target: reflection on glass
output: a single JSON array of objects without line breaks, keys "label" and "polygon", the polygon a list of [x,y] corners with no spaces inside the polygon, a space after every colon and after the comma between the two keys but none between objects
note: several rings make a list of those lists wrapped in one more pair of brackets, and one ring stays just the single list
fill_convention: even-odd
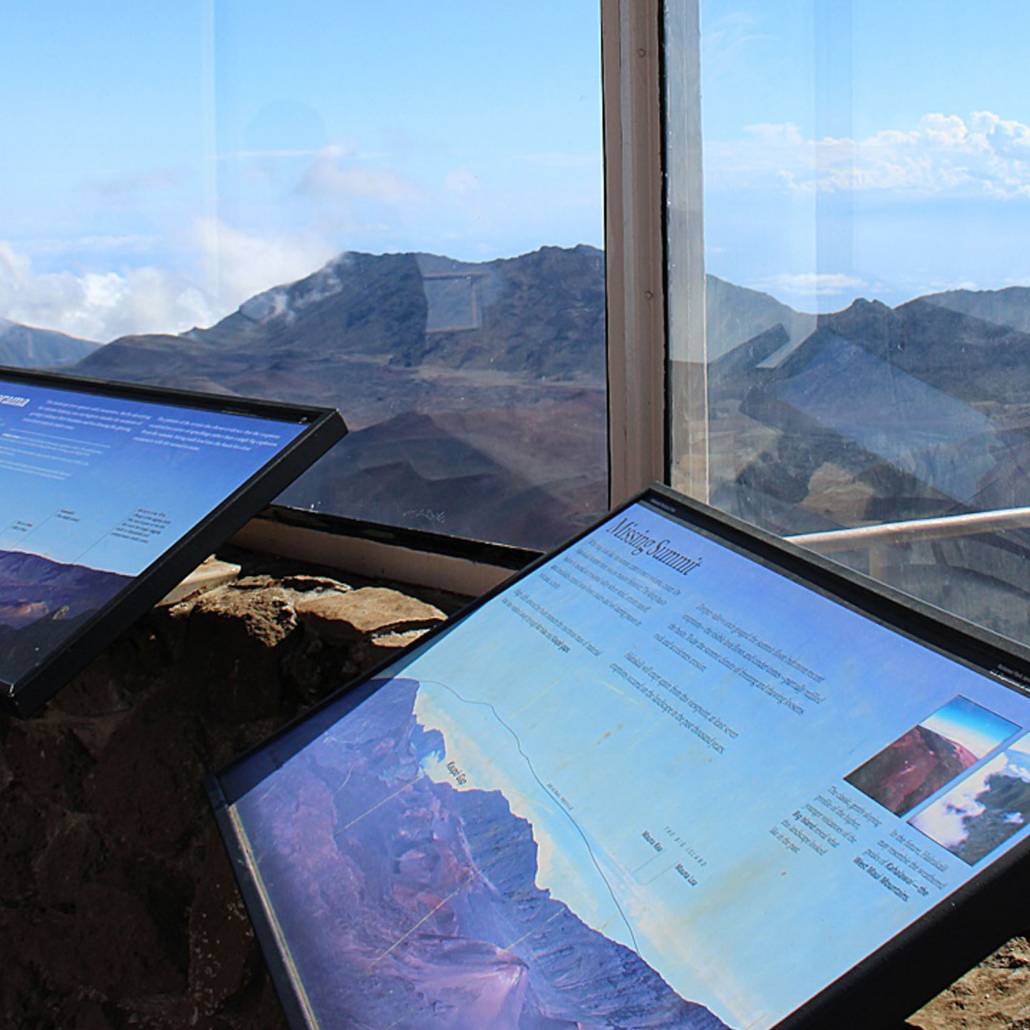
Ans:
[{"label": "reflection on glass", "polygon": [[0,86],[24,99],[4,123],[13,159],[0,168],[0,364],[63,367],[90,375],[339,406],[353,432],[286,500],[321,511],[533,546],[554,545],[607,505],[599,23],[596,0],[459,8],[404,1],[386,11],[365,3],[312,0],[255,6],[238,0],[190,1],[172,11],[119,2],[111,19],[77,3],[59,2],[62,15],[22,5],[0,12],[0,31],[12,56],[0,71]]},{"label": "reflection on glass", "polygon": [[[1030,222],[1030,115],[1016,69],[1022,67],[1016,43],[1030,16],[1025,6],[1010,1],[991,13],[1009,26],[1003,38],[964,4],[783,0],[771,3],[668,0],[668,63],[684,82],[697,67],[695,92],[668,87],[671,166],[670,254],[682,253],[683,224],[701,225],[702,211],[690,208],[691,189],[703,200],[703,268],[671,267],[670,305],[704,310],[704,321],[672,318],[674,483],[777,533],[794,534],[1030,506],[1030,408],[1030,274],[1024,246]],[[835,552],[834,556],[1006,634],[1027,639],[1030,537],[1019,531],[936,536],[914,542]],[[684,381],[707,377],[705,419],[686,407]],[[707,477],[700,488],[690,480],[700,452],[707,457]]]}]

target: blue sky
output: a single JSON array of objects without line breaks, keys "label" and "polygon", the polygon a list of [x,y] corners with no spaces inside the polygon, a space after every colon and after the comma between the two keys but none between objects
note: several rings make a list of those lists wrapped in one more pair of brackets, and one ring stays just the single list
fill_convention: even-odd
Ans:
[{"label": "blue sky", "polygon": [[[174,331],[210,324],[262,289],[303,276],[342,250],[425,250],[471,260],[514,255],[548,244],[603,243],[598,20],[597,0],[433,4],[397,0],[388,7],[351,0],[299,0],[293,3],[193,0],[131,4],[123,0],[14,0],[0,9],[5,58],[0,68],[0,122],[7,158],[0,166],[0,316],[100,340],[138,331]],[[1024,246],[1030,201],[1030,104],[1020,79],[1030,8],[1019,0],[996,0],[988,10],[954,0],[893,2],[702,0],[707,262],[710,272],[771,293],[799,309],[836,309],[860,294],[896,303],[929,291],[960,286],[989,288],[1030,281],[1030,259]]]},{"label": "blue sky", "polygon": [[960,696],[923,721],[922,725],[959,743],[978,758],[982,758],[1015,731],[1016,725],[975,704]]},{"label": "blue sky", "polygon": [[836,310],[857,296],[877,297],[893,305],[926,292],[959,287],[990,289],[1030,282],[1030,259],[1025,245],[1030,219],[1030,99],[1023,85],[1023,44],[1030,26],[1030,7],[1016,0],[1001,0],[987,7],[950,1],[825,0],[816,6],[809,0],[705,0],[702,4],[707,270],[732,281],[769,291],[798,309]]},{"label": "blue sky", "polygon": [[16,0],[0,9],[5,58],[0,68],[0,120],[8,152],[0,170],[0,316],[102,340],[131,331],[181,330],[221,318],[257,291],[307,275],[341,250],[398,251],[421,249],[473,260],[518,254],[545,245],[603,244],[598,16],[594,0],[508,4],[395,2],[388,6],[323,0],[299,0],[290,4],[213,0],[147,3]]}]

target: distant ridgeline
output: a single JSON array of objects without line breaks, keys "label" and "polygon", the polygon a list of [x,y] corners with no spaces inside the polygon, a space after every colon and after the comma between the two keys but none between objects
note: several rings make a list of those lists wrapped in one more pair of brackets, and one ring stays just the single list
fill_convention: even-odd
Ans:
[{"label": "distant ridgeline", "polygon": [[[343,254],[302,280],[259,293],[215,326],[178,335],[127,336],[76,358],[70,368],[85,375],[338,406],[352,433],[287,493],[286,502],[359,518],[538,547],[554,545],[607,507],[604,268],[602,251],[581,245],[570,249],[547,247],[516,258],[469,264],[430,254]],[[866,299],[825,317],[797,312],[768,295],[707,277],[707,304],[712,494],[713,503],[775,532],[790,533],[1026,504],[1030,454],[1030,289],[925,296],[893,309]],[[973,538],[940,542],[932,556],[909,555],[906,588],[939,600],[931,565],[948,564],[952,586],[982,585],[1017,593],[1028,553],[1021,533],[1001,542]],[[46,365],[38,332],[0,322],[0,344],[23,338],[36,349],[11,363]]]},{"label": "distant ridgeline", "polygon": [[364,519],[533,546],[551,546],[583,525],[607,507],[604,254],[584,245],[568,250],[550,247],[513,259],[471,264],[425,254],[343,254],[306,279],[261,293],[210,329],[195,329],[181,336],[125,336],[94,353],[75,367],[86,375],[338,406],[352,433],[287,493],[287,502]]},{"label": "distant ridgeline", "polygon": [[98,343],[75,338],[58,332],[25,326],[0,317],[0,365],[18,368],[58,368],[75,364],[99,347]]},{"label": "distant ridgeline", "polygon": [[[1025,506],[1030,498],[1030,289],[1013,288],[995,292],[958,291],[921,298],[893,308],[859,299],[842,312],[818,317],[811,332],[798,340],[776,325],[717,358],[708,366],[714,504],[780,534]],[[1024,530],[1004,535],[971,536],[913,544],[898,552],[892,581],[903,589],[1006,634],[1025,639],[1027,602],[1030,591],[1030,538]],[[836,556],[867,568],[866,551]]]}]

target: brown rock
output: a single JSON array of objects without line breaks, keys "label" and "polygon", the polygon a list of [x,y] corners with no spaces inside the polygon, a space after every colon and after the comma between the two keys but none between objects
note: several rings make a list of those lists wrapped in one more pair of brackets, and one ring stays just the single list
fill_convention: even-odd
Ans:
[{"label": "brown rock", "polygon": [[199,874],[197,890],[189,916],[189,990],[198,1015],[210,1017],[246,988],[261,960],[259,948],[238,892],[226,852],[212,824],[205,840],[205,858]]},{"label": "brown rock", "polygon": [[233,563],[223,562],[211,555],[176,586],[159,602],[159,606],[172,605],[201,593],[207,592],[232,582],[240,575],[241,567]]},{"label": "brown rock", "polygon": [[193,830],[206,805],[200,783],[204,774],[202,737],[196,722],[179,707],[173,694],[157,693],[140,701],[114,736],[84,783],[88,809],[97,819],[97,830],[124,852],[176,849]]},{"label": "brown rock", "polygon": [[289,594],[280,587],[271,585],[259,586],[242,581],[232,586],[220,588],[200,596],[190,607],[190,619],[206,618],[238,624],[248,636],[265,647],[275,647],[296,628],[297,622]]},{"label": "brown rock", "polygon": [[0,795],[10,785],[14,778],[13,774],[5,761],[3,744],[4,735],[0,727]]},{"label": "brown rock", "polygon": [[284,588],[301,594],[323,592],[333,592],[342,593],[352,590],[351,586],[327,577],[307,575],[288,575],[279,580],[279,584]]},{"label": "brown rock", "polygon": [[[44,989],[37,971],[21,952],[11,950],[12,954],[4,956],[3,974],[0,978],[0,1026],[15,1028],[45,1026],[46,1022],[41,1017],[44,1006],[34,1001],[44,995]],[[18,913],[0,908],[0,940],[14,940],[21,927]]]},{"label": "brown rock", "polygon": [[245,590],[264,589],[279,586],[281,581],[270,575],[263,574],[245,576],[238,578],[234,584],[237,590]]},{"label": "brown rock", "polygon": [[91,999],[75,997],[69,999],[65,1006],[58,1010],[55,1022],[57,1026],[71,1030],[116,1030],[116,1023],[111,1020],[105,1011],[105,1007]]},{"label": "brown rock", "polygon": [[77,809],[82,807],[82,781],[93,765],[93,759],[75,731],[74,723],[55,719],[38,719],[21,722],[12,721],[8,727],[3,746],[6,763],[13,777],[33,795],[65,808]]},{"label": "brown rock", "polygon": [[908,1025],[924,1030],[1020,1030],[1030,1025],[1030,943],[1020,936],[1010,941],[908,1019]]},{"label": "brown rock", "polygon": [[[148,614],[65,688],[36,720],[0,719],[0,1027],[96,1030],[134,1026],[163,1030],[281,1030],[286,1024],[253,936],[203,792],[201,778],[375,661],[443,617],[439,610],[385,589],[354,590],[326,576],[290,575],[281,580],[256,575]],[[329,639],[311,628],[341,601],[355,596],[346,609],[346,631]],[[302,630],[296,607],[315,606]]]},{"label": "brown rock", "polygon": [[19,943],[22,953],[38,971],[52,998],[72,996],[85,984],[90,984],[94,994],[123,998],[146,994],[181,994],[186,986],[181,964],[159,922],[148,908],[145,899],[128,890],[103,884],[82,884],[74,910],[43,909],[30,921]]},{"label": "brown rock", "polygon": [[[58,807],[34,796],[19,782],[14,782],[0,793],[0,903],[0,912],[5,904],[34,899],[38,888],[36,863],[54,829],[61,822],[62,812]],[[0,970],[3,966],[3,957],[0,951]]]},{"label": "brown rock", "polygon": [[149,689],[156,675],[166,668],[178,649],[180,638],[173,631],[173,622],[164,615],[151,612],[142,618],[131,630],[120,637],[68,684],[47,704],[45,715],[58,711],[92,720],[103,714],[123,713],[130,708],[136,695]]},{"label": "brown rock", "polygon": [[173,618],[186,618],[188,627],[177,664],[183,691],[195,699],[201,710],[209,710],[221,721],[241,723],[272,716],[280,711],[282,696],[282,685],[278,667],[278,650],[299,627],[289,593],[278,587],[234,584],[202,595],[184,611],[178,605],[168,610]]},{"label": "brown rock", "polygon": [[48,842],[38,849],[38,855],[34,864],[38,881],[38,897],[44,905],[57,908],[76,905],[83,884],[97,879],[103,864],[106,850],[91,818],[84,813],[65,813],[49,836]]},{"label": "brown rock", "polygon": [[428,632],[428,628],[412,629],[399,631],[395,630],[388,630],[372,634],[371,643],[375,648],[384,650],[383,657],[387,657],[390,651],[401,649],[415,642]]},{"label": "brown rock", "polygon": [[406,631],[425,628],[445,619],[444,613],[434,606],[385,587],[365,587],[342,594],[325,594],[297,600],[297,613],[303,624],[328,641],[343,644],[368,639],[374,634],[386,631]]}]

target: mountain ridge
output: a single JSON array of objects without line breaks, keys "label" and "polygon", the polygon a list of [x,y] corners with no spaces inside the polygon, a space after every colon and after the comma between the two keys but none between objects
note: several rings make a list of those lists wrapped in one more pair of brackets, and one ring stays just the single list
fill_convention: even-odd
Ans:
[{"label": "mountain ridge", "polygon": [[[476,263],[425,252],[339,255],[306,277],[260,292],[210,328],[120,338],[90,354],[72,370],[91,376],[339,407],[351,435],[286,494],[289,504],[536,547],[554,545],[607,508],[604,254],[583,244],[573,248],[543,247],[528,254]],[[955,309],[931,294],[894,308],[861,297],[839,312],[816,316],[796,311],[762,291],[736,286],[710,274],[706,282],[714,502],[779,533],[1020,503],[1019,485],[1030,473],[1030,359],[1030,332]],[[844,416],[824,426],[788,403],[781,384],[807,382]],[[849,387],[873,368],[889,399],[892,388],[919,403],[868,406],[869,392]],[[947,412],[959,415],[969,441],[964,456],[947,454],[954,436],[937,425]],[[976,294],[981,309],[1000,298],[1007,310],[1030,300],[1030,289]],[[904,416],[907,431],[887,446],[869,446],[894,415]],[[959,459],[975,459],[959,482],[947,469]],[[865,418],[870,428],[855,435],[847,422]],[[526,513],[534,503],[541,513],[536,528]]]},{"label": "mountain ridge", "polygon": [[29,326],[0,317],[0,365],[25,369],[70,366],[80,361],[102,345],[96,342],[74,337],[57,331]]}]

